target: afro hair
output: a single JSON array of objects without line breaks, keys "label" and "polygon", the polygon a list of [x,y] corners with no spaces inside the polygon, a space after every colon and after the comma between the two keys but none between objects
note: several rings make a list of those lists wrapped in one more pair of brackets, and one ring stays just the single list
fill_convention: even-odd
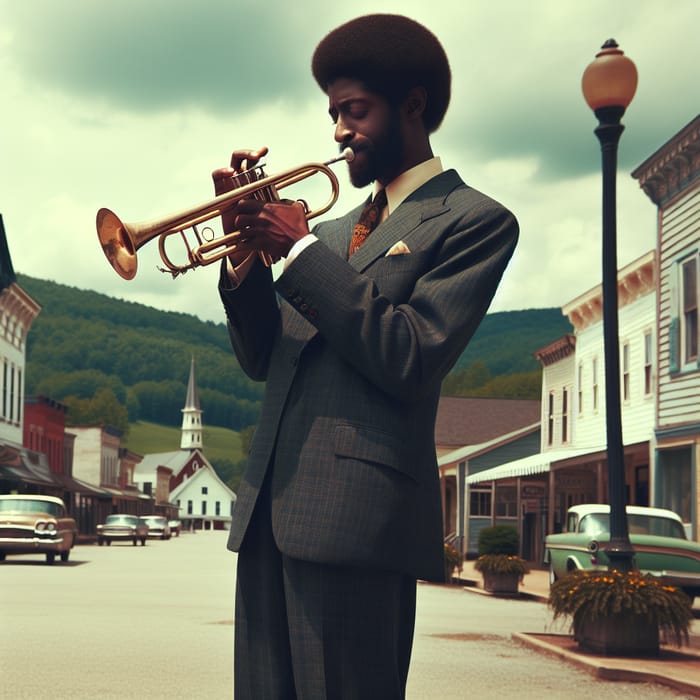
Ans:
[{"label": "afro hair", "polygon": [[400,15],[384,14],[374,14],[359,17],[340,26],[325,36],[317,46],[312,59],[312,74],[324,92],[336,78],[349,78],[362,81],[369,89],[396,103],[402,99],[412,87],[423,87],[427,94],[424,122],[428,134],[434,132],[442,122],[450,100],[451,72],[446,54],[439,40],[426,28],[412,19]]}]

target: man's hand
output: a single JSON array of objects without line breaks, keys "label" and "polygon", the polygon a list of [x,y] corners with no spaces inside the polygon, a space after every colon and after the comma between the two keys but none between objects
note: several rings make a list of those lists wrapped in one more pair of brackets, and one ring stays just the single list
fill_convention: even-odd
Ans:
[{"label": "man's hand", "polygon": [[[215,192],[217,196],[236,189],[247,182],[241,182],[237,177],[243,172],[256,166],[260,159],[266,155],[268,151],[267,146],[256,150],[244,149],[235,150],[231,156],[230,167],[217,169],[212,172]],[[224,234],[236,230],[235,221],[238,207],[233,207],[221,215]],[[250,246],[237,246],[236,250],[229,255],[232,265],[236,268],[251,252]]]},{"label": "man's hand", "polygon": [[286,257],[294,243],[309,233],[305,206],[300,202],[281,201],[277,202],[267,202],[256,200],[242,200],[238,206],[234,227],[240,231],[242,248],[249,250],[253,249],[262,251],[275,260]]}]

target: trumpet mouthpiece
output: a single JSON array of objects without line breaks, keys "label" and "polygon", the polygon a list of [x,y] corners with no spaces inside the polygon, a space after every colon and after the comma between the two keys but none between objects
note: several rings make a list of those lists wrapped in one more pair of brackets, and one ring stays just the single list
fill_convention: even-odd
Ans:
[{"label": "trumpet mouthpiece", "polygon": [[330,165],[344,160],[345,161],[350,162],[355,158],[355,154],[352,148],[346,147],[339,155],[325,162],[324,165]]}]

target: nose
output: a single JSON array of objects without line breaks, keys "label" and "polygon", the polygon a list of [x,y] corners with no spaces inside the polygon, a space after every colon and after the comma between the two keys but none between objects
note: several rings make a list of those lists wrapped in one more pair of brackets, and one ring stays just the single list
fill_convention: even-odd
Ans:
[{"label": "nose", "polygon": [[341,117],[336,120],[334,138],[337,143],[343,143],[351,141],[354,135],[354,133],[345,123]]}]

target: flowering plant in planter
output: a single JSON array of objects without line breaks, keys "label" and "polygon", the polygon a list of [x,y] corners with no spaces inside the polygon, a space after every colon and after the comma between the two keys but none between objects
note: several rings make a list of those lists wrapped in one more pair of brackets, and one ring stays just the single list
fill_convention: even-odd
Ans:
[{"label": "flowering plant in planter", "polygon": [[521,580],[524,575],[530,571],[527,562],[523,559],[516,555],[500,554],[483,554],[476,559],[474,563],[474,568],[481,573],[515,575]]},{"label": "flowering plant in planter", "polygon": [[445,576],[445,578],[448,583],[451,581],[455,567],[460,566],[462,563],[463,558],[460,552],[453,546],[445,541],[444,546]]},{"label": "flowering plant in planter", "polygon": [[679,589],[661,583],[651,575],[634,572],[576,570],[554,582],[551,587],[548,603],[554,614],[554,619],[566,615],[571,615],[573,631],[576,637],[584,626],[611,618],[616,621],[618,627],[625,627],[636,621],[644,621],[674,640],[678,646],[688,642],[688,629],[693,618],[691,601],[685,593]]},{"label": "flowering plant in planter", "polygon": [[517,594],[519,584],[529,569],[526,561],[517,555],[519,547],[519,536],[516,528],[508,525],[499,525],[485,528],[480,532],[478,545],[479,556],[474,563],[474,568],[482,574],[484,587],[488,592],[507,594]]}]

